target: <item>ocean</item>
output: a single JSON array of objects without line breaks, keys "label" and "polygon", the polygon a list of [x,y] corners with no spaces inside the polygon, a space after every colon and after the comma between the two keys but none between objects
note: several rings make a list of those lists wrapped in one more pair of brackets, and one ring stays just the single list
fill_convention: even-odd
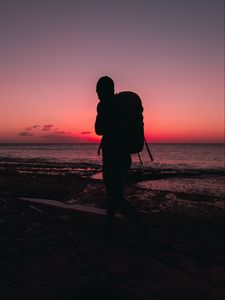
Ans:
[{"label": "ocean", "polygon": [[[166,190],[196,193],[222,197],[225,193],[225,167],[224,144],[151,144],[150,147],[154,160],[152,163],[145,148],[141,153],[141,158],[143,162],[142,167],[137,154],[132,155],[132,168],[142,170],[154,174],[162,174],[157,178],[148,178],[148,180],[138,183],[140,187],[158,190]],[[65,173],[79,173],[90,175],[101,173],[101,156],[97,156],[98,144],[0,144],[0,170],[13,165],[19,172],[36,172],[52,174]],[[94,177],[101,179],[101,176]]]}]

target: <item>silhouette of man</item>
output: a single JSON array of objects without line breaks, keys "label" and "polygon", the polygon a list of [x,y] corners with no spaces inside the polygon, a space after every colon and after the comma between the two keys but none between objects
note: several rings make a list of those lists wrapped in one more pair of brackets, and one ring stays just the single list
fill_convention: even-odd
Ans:
[{"label": "silhouette of man", "polygon": [[96,90],[99,100],[100,100],[97,106],[97,114],[95,124],[95,133],[102,136],[101,144],[103,160],[103,179],[105,187],[107,203],[107,224],[106,228],[107,234],[111,236],[116,210],[118,209],[137,227],[141,234],[147,234],[147,229],[143,224],[139,216],[126,200],[125,200],[123,192],[124,186],[124,181],[128,171],[131,166],[131,157],[124,142],[124,132],[122,132],[122,124],[114,105],[114,83],[112,79],[107,76],[104,76],[99,79],[97,83]]}]

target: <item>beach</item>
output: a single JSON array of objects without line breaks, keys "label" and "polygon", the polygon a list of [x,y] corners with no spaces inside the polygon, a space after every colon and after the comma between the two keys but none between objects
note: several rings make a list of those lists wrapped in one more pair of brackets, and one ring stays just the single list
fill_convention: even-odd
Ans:
[{"label": "beach", "polygon": [[[101,165],[83,164],[76,164],[71,172],[65,171],[68,166],[47,164],[42,161],[38,164],[31,161],[3,159],[0,166],[1,244],[0,251],[1,299],[181,299],[224,299],[224,203],[222,194],[191,192],[184,188],[176,189],[173,182],[185,182],[193,180],[204,180],[196,172],[185,176],[182,172],[176,175],[166,172],[153,172],[133,169],[128,178],[125,191],[128,201],[135,207],[150,230],[150,236],[145,239],[140,238],[134,227],[124,217],[118,216],[113,239],[106,239],[102,232],[105,222],[105,216],[93,211],[106,208],[103,182],[101,178]],[[91,212],[69,209],[72,205],[79,205],[95,209]],[[223,173],[207,176],[213,181],[223,180]],[[64,203],[67,207],[46,205],[51,199],[57,203]],[[37,199],[42,199],[45,203],[38,203]],[[33,199],[33,203],[25,199]]]}]

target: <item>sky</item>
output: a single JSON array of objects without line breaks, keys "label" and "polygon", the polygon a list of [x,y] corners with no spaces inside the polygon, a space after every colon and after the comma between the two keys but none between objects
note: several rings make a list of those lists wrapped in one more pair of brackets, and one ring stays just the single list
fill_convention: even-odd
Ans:
[{"label": "sky", "polygon": [[154,143],[194,142],[199,143],[224,142],[224,0],[218,0],[116,0],[112,1],[102,0],[54,0],[39,0],[19,1],[1,0],[0,5],[0,142],[95,142],[99,140],[94,131],[94,125],[98,100],[96,93],[96,82],[101,76],[108,75],[114,80],[116,92],[128,90],[138,93],[142,99],[144,110],[145,135],[148,140]]}]

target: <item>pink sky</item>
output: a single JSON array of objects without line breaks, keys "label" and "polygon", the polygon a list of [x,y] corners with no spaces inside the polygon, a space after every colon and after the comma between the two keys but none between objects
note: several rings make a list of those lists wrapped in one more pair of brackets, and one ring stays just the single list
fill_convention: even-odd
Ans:
[{"label": "pink sky", "polygon": [[[224,142],[224,58],[222,1],[216,0],[208,6],[196,6],[196,1],[184,2],[183,6],[175,5],[166,9],[163,5],[144,0],[141,7],[137,2],[126,11],[116,0],[109,10],[100,1],[96,1],[104,12],[104,17],[98,9],[85,11],[85,6],[73,7],[70,1],[52,11],[47,7],[43,13],[43,6],[17,8],[16,1],[13,7],[3,7],[0,27],[4,27],[1,37],[0,62],[1,66],[0,71],[1,108],[0,113],[0,142],[88,142],[97,140],[93,130],[98,99],[95,93],[96,82],[100,76],[107,75],[113,78],[117,92],[124,90],[132,90],[141,96],[144,107],[145,135],[151,142]],[[117,15],[117,22],[111,17],[112,9]]]}]

